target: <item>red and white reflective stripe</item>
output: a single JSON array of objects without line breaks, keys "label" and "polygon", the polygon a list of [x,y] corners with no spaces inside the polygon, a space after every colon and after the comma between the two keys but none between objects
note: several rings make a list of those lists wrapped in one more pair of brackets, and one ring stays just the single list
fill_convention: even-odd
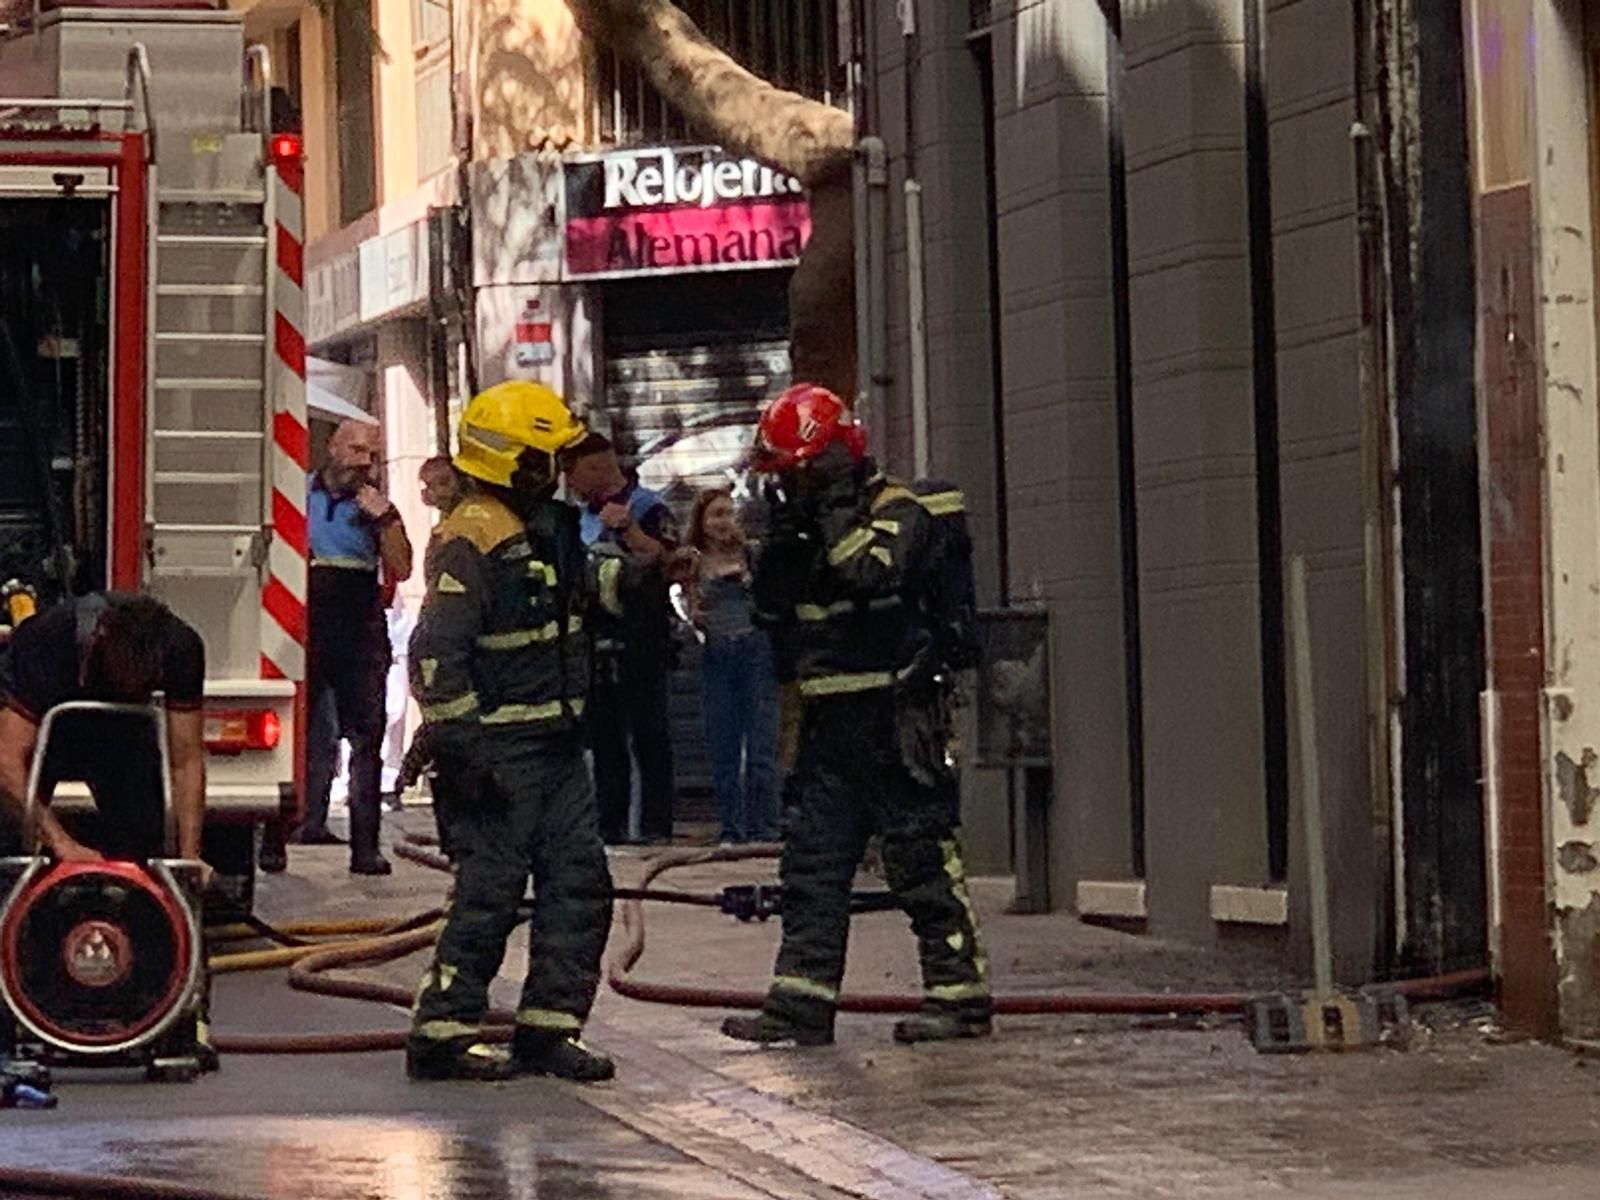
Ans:
[{"label": "red and white reflective stripe", "polygon": [[274,533],[270,543],[267,581],[263,591],[262,675],[267,678],[304,679],[306,658],[307,552],[306,494],[309,448],[306,401],[303,272],[303,168],[299,162],[279,160],[268,175],[274,192],[275,227],[272,238],[274,352],[271,475],[271,522]]}]

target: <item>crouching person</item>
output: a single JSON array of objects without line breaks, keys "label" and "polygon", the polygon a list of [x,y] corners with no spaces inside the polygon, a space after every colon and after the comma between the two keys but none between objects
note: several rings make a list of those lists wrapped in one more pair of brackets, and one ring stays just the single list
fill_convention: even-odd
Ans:
[{"label": "crouching person", "polygon": [[[164,695],[169,779],[162,780],[159,744],[150,727],[113,713],[75,713],[55,727],[43,766],[42,789],[46,803],[57,783],[69,780],[86,782],[96,805],[87,832],[75,837],[46,804],[37,811],[37,837],[43,852],[60,861],[142,860],[176,853],[178,858],[200,861],[206,805],[206,775],[203,702],[206,660],[202,639],[194,629],[151,596],[118,593],[95,593],[63,602],[17,626],[0,665],[0,802],[20,827],[42,720],[55,706],[80,700],[147,706],[158,691]],[[208,1027],[209,979],[203,985],[195,1053],[203,1071],[218,1066]],[[170,789],[176,845],[168,846],[163,783]],[[213,871],[203,866],[202,885],[209,888]]]}]

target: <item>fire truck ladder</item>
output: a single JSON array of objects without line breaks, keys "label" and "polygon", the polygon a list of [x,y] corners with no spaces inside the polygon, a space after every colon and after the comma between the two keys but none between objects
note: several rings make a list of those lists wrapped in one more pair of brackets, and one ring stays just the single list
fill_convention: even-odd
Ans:
[{"label": "fire truck ladder", "polygon": [[150,429],[153,462],[148,477],[149,564],[154,589],[180,605],[180,611],[212,613],[215,627],[201,630],[212,646],[238,646],[240,673],[255,671],[258,639],[227,636],[257,613],[260,570],[266,555],[266,461],[271,347],[267,335],[272,308],[267,233],[271,216],[262,166],[260,131],[219,135],[209,153],[223,165],[200,182],[182,187],[157,186],[153,267],[154,359]]}]

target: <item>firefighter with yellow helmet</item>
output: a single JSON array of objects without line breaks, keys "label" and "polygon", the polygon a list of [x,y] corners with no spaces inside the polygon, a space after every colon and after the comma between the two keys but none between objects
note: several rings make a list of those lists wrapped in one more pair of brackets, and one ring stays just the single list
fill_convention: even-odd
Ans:
[{"label": "firefighter with yellow helmet", "polygon": [[[576,511],[554,499],[558,455],[586,432],[556,393],[537,383],[508,380],[473,398],[461,419],[455,465],[468,482],[462,501],[436,529],[426,557],[427,594],[410,647],[411,688],[422,709],[424,726],[407,760],[410,775],[429,765],[437,775],[436,795],[446,802],[457,878],[446,921],[417,998],[407,1048],[407,1072],[414,1079],[501,1079],[517,1073],[547,1074],[578,1081],[606,1080],[615,1072],[610,1059],[583,1046],[577,1038],[593,1002],[611,915],[611,884],[579,729],[590,676],[584,614],[595,603],[616,613],[625,565],[620,557],[594,558],[581,544]],[[509,1056],[478,1043],[490,983],[500,967],[530,875],[536,883],[528,968]]]}]

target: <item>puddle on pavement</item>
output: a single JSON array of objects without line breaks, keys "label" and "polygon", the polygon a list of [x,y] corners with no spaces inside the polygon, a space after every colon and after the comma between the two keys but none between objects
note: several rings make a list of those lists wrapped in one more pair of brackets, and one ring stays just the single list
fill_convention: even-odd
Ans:
[{"label": "puddle on pavement", "polygon": [[541,1143],[536,1115],[526,1121],[474,1127],[389,1119],[327,1118],[286,1119],[216,1118],[71,1126],[41,1125],[31,1131],[10,1120],[4,1133],[5,1165],[158,1179],[273,1200],[420,1200],[671,1200],[707,1197],[707,1176],[668,1151],[608,1132],[578,1141]]}]

